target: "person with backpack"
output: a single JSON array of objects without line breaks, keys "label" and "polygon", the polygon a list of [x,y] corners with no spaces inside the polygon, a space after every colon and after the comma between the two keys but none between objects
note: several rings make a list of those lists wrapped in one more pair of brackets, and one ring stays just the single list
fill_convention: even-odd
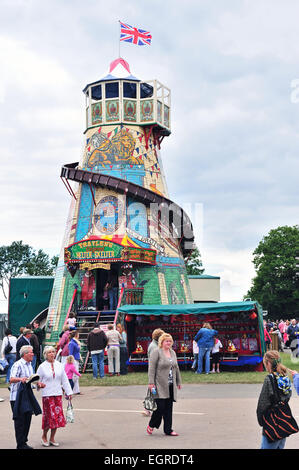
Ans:
[{"label": "person with backpack", "polygon": [[66,324],[64,327],[64,331],[58,343],[57,350],[57,356],[59,351],[60,359],[60,361],[64,366],[69,355],[69,350],[70,332],[69,328]]},{"label": "person with backpack", "polygon": [[6,371],[6,378],[4,382],[9,383],[11,369],[13,365],[16,360],[16,347],[17,339],[16,337],[12,335],[12,333],[11,329],[6,329],[5,332],[5,337],[3,338],[1,350],[1,356],[6,359],[8,363],[8,367]]},{"label": "person with backpack", "polygon": [[[287,374],[288,370],[281,362],[281,359],[278,351],[272,350],[266,352],[263,359],[264,365],[269,374],[265,378],[258,401],[256,413],[257,413],[257,418],[259,425],[263,427],[263,432],[262,436],[261,449],[284,449],[286,442],[286,437],[279,438],[273,442],[267,437],[267,429],[265,430],[267,412],[275,402],[275,388],[278,393],[280,401],[287,403],[289,402],[292,393],[291,388],[291,382]],[[277,428],[273,430],[279,435],[280,431],[278,423]]]}]

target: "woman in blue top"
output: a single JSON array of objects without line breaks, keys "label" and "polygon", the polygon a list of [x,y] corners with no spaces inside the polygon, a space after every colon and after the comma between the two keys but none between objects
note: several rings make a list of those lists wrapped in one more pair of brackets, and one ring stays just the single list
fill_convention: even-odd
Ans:
[{"label": "woman in blue top", "polygon": [[210,369],[210,353],[214,345],[214,337],[218,335],[218,331],[213,329],[209,323],[204,323],[202,328],[199,330],[194,339],[197,342],[199,350],[198,355],[198,368],[196,373],[201,374],[202,372],[203,360],[205,356],[205,373],[209,375]]},{"label": "woman in blue top", "polygon": [[[70,336],[70,342],[68,343],[69,355],[72,355],[74,358],[74,364],[78,372],[79,372],[79,363],[81,359],[80,351],[81,347],[81,344],[79,340],[79,332],[76,330],[70,332],[69,338]],[[73,394],[80,394],[79,381],[79,377],[75,374],[73,379],[74,383]]]}]

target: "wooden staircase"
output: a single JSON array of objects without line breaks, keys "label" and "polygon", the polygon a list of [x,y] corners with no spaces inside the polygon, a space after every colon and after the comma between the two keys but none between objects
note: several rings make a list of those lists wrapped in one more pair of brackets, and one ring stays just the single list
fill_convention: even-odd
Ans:
[{"label": "wooden staircase", "polygon": [[[107,310],[99,311],[88,310],[84,311],[77,311],[77,322],[76,326],[79,332],[79,339],[81,343],[81,353],[82,361],[80,369],[82,373],[92,371],[92,366],[91,357],[88,351],[87,346],[87,337],[94,327],[95,322],[99,323],[102,330],[106,332],[109,324],[114,323],[115,315],[115,311]],[[105,355],[105,364],[107,360]]]}]

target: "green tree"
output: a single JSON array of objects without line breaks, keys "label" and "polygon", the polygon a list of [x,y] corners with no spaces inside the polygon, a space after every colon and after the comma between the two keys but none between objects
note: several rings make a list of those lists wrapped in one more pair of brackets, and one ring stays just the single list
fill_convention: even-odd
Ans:
[{"label": "green tree", "polygon": [[17,277],[25,274],[33,276],[44,275],[53,275],[58,259],[59,258],[55,256],[50,260],[49,256],[41,249],[36,252],[32,247],[20,241],[14,241],[10,246],[0,246],[0,287],[5,298],[7,298],[7,293],[10,279],[13,277]]},{"label": "green tree", "polygon": [[199,275],[203,274],[204,270],[202,263],[201,256],[199,251],[196,247],[191,253],[191,255],[185,257],[184,259],[186,267],[187,273],[189,275]]},{"label": "green tree", "polygon": [[268,235],[263,238],[253,253],[254,256],[253,261],[256,271],[256,276],[252,281],[252,286],[246,296],[258,301],[263,307],[263,309],[268,310],[268,315],[273,318],[284,317],[286,318],[295,316],[299,314],[299,281],[296,257],[299,250],[299,226],[282,226],[270,231]]}]

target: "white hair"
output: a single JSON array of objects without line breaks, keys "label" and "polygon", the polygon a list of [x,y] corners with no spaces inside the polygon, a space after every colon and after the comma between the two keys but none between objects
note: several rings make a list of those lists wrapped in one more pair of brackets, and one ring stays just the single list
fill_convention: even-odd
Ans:
[{"label": "white hair", "polygon": [[20,353],[20,357],[22,357],[29,352],[31,352],[28,350],[33,350],[33,347],[29,345],[25,345],[21,347],[20,350],[19,355]]},{"label": "white hair", "polygon": [[46,359],[49,352],[54,352],[52,351],[56,352],[56,349],[52,346],[47,346],[44,348],[43,355],[45,359]]}]

